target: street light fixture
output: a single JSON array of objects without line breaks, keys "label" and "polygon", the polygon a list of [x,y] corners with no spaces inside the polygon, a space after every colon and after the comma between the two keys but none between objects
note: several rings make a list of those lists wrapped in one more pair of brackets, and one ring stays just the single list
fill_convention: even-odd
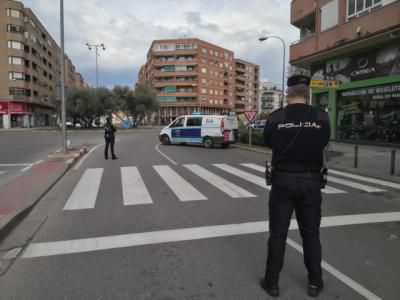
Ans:
[{"label": "street light fixture", "polygon": [[92,50],[92,48],[95,48],[96,62],[96,88],[98,89],[99,86],[98,81],[98,62],[97,58],[100,54],[99,53],[99,48],[105,51],[106,49],[103,43],[99,44],[92,44],[86,43],[86,47],[87,46],[89,50]]},{"label": "street light fixture", "polygon": [[266,36],[264,37],[260,37],[259,40],[260,42],[265,41],[268,39],[273,38],[279,39],[282,43],[283,47],[283,60],[282,77],[282,94],[280,106],[282,109],[284,101],[284,96],[285,78],[285,56],[286,48],[284,40],[278,36]]}]

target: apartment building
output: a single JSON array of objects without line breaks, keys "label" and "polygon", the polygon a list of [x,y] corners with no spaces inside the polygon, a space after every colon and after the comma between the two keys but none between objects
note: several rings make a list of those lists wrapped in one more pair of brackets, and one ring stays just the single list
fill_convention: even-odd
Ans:
[{"label": "apartment building", "polygon": [[[33,12],[18,1],[0,0],[0,52],[0,128],[23,127],[33,127],[54,125],[55,119],[55,104],[53,100],[60,83],[61,74],[60,49],[55,41]],[[71,88],[76,86],[76,74],[75,67],[67,55],[64,61],[66,87]]]},{"label": "apartment building", "polygon": [[332,131],[332,138],[339,140],[355,140],[368,142],[391,143],[400,143],[400,0],[292,0],[291,7],[291,23],[300,29],[300,40],[292,44],[290,48],[290,64],[307,69],[314,80],[337,80],[341,83],[338,89],[313,89],[312,103],[327,110],[330,116]]},{"label": "apartment building", "polygon": [[160,102],[160,110],[157,117],[156,122],[162,124],[168,123],[178,116],[195,112],[201,112],[207,114],[215,114],[228,113],[234,109],[235,101],[235,68],[234,53],[229,50],[196,38],[184,38],[180,39],[154,40],[148,53],[145,71],[139,72],[139,80],[149,85],[156,93]]},{"label": "apartment building", "polygon": [[277,85],[272,82],[268,81],[260,81],[259,88],[258,97],[259,95],[258,102],[258,112],[260,115],[267,116],[273,111],[279,108],[282,97],[282,91],[277,86]]},{"label": "apartment building", "polygon": [[235,100],[233,110],[234,111],[239,114],[243,114],[245,110],[246,111],[250,110],[257,109],[258,98],[259,80],[259,66],[249,62],[239,59],[235,59]]}]

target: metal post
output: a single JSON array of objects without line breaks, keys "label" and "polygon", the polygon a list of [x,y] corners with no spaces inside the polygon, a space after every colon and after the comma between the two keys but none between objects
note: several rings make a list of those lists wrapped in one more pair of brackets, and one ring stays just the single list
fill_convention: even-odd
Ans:
[{"label": "metal post", "polygon": [[358,145],[355,145],[354,152],[354,168],[358,168]]},{"label": "metal post", "polygon": [[250,125],[249,130],[249,148],[251,148],[251,144],[252,132],[252,128]]},{"label": "metal post", "polygon": [[9,129],[13,128],[12,127],[11,118],[11,109],[12,105],[11,104],[11,100],[9,100],[8,103],[8,115]]},{"label": "metal post", "polygon": [[64,56],[64,7],[63,0],[60,0],[60,22],[61,54],[61,111],[62,133],[62,147],[63,153],[67,153],[68,149],[67,148],[67,142],[66,123],[66,119],[65,96],[65,83]]},{"label": "metal post", "polygon": [[96,88],[96,94],[99,86],[98,81],[98,48],[96,45],[95,49],[96,61],[96,86],[97,90]]},{"label": "metal post", "polygon": [[285,52],[286,52],[285,48],[285,44],[283,40],[284,39],[278,38],[282,41],[283,47],[283,61],[282,78],[282,97],[281,99],[280,108],[283,108],[284,99],[284,95],[285,79]]},{"label": "metal post", "polygon": [[395,175],[395,157],[396,151],[397,150],[393,149],[391,151],[391,156],[390,171],[390,175]]}]

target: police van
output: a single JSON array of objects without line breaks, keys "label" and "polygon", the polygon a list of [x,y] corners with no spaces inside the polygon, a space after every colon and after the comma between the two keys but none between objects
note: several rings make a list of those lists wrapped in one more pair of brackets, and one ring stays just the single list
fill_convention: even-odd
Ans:
[{"label": "police van", "polygon": [[227,148],[230,144],[235,143],[238,133],[238,121],[236,115],[185,115],[179,117],[167,126],[162,129],[159,136],[160,141],[164,145],[168,145],[172,143],[179,143],[183,144],[187,143],[202,144],[207,148],[211,148],[218,143],[223,148]]}]

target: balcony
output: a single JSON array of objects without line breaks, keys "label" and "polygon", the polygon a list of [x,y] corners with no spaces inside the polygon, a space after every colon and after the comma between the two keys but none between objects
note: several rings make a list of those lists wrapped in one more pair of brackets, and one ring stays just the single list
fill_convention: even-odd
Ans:
[{"label": "balcony", "polygon": [[[389,31],[399,29],[400,18],[399,16],[400,6],[400,1],[396,1],[365,15],[340,24],[338,26],[324,32],[312,34],[295,43],[290,46],[290,63],[308,69],[312,63],[326,59],[383,43],[393,40]],[[357,44],[353,43],[357,40]]]},{"label": "balcony", "polygon": [[297,27],[296,22],[303,19],[309,15],[315,12],[314,1],[308,0],[292,0],[291,7],[291,24],[295,25]]}]

